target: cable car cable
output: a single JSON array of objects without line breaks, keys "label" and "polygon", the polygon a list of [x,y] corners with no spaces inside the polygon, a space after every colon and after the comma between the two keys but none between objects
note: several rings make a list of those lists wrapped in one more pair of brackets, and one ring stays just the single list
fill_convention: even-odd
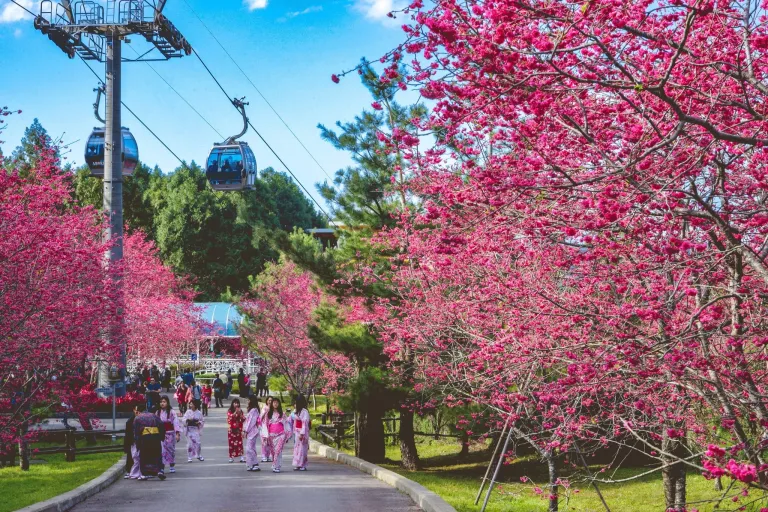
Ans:
[{"label": "cable car cable", "polygon": [[[152,130],[147,125],[125,102],[121,100],[121,105],[127,109],[132,116],[163,145],[181,164],[185,168],[187,168],[187,164]],[[100,82],[102,85],[106,85],[104,81],[94,69],[78,54],[81,60]]]},{"label": "cable car cable", "polygon": [[21,4],[20,4],[15,0],[9,0],[13,3],[34,17],[38,16],[37,15]]},{"label": "cable car cable", "polygon": [[283,124],[311,158],[327,177],[331,180],[334,180],[305,145],[259,89],[220,41],[191,6],[187,0],[183,0],[192,14],[194,15],[217,43],[228,57],[254,89]]},{"label": "cable car cable", "polygon": [[[262,141],[272,153],[281,163],[304,191],[308,196],[315,204],[322,213],[327,217],[329,221],[333,226],[338,228],[331,217],[328,214],[309,192],[300,180],[296,176],[288,166],[271,146],[264,138],[260,133],[253,125],[249,119],[248,124],[251,128],[259,137]],[[140,123],[146,129],[178,160],[182,164],[185,168],[187,165],[176,153],[172,151],[168,145],[153,131],[146,125],[141,118],[139,118],[121,99],[121,105],[127,109]],[[198,52],[193,47],[193,52],[209,74],[229,100],[231,102],[231,98],[219,81],[211,71],[200,56]],[[89,64],[78,54],[81,60],[86,66],[97,78],[101,83],[105,85],[105,83],[95,70],[93,70]],[[15,4],[23,9],[33,16],[37,16],[15,0],[10,0]],[[267,101],[262,94],[258,90],[252,82],[251,83],[260,95]],[[326,171],[320,166],[324,173]],[[279,118],[279,113],[275,112]],[[286,127],[290,129],[286,123]],[[327,173],[325,174],[330,178]],[[296,137],[295,133],[293,137]],[[306,149],[302,143],[302,146]]]},{"label": "cable car cable", "polygon": [[338,227],[330,216],[314,198],[304,186],[293,173],[287,165],[264,138],[256,128],[252,124],[249,119],[248,124],[251,128],[258,136],[261,140],[274,155],[288,171],[294,178],[301,187],[310,198],[317,206],[320,210],[328,219],[331,225],[338,229]]},{"label": "cable car cable", "polygon": [[[322,213],[327,217],[329,221],[334,227],[338,228],[328,213],[323,208],[315,198],[311,195],[307,189],[288,166],[248,119],[248,124],[272,153],[276,157],[298,184],[315,204]],[[198,53],[196,49],[193,48],[193,52],[209,74],[230,102],[235,106],[231,96],[227,92],[219,81]]]},{"label": "cable car cable", "polygon": [[[148,131],[180,162],[183,167],[187,167],[187,164],[173,151],[170,148],[155,132],[148,127],[140,117],[121,100],[121,105],[126,108],[133,117]],[[78,54],[80,59],[94,75],[99,80],[101,84],[105,85],[105,83],[95,70],[93,70],[89,64]],[[19,3],[15,0],[9,0],[13,3],[34,17],[38,16],[27,8]]]},{"label": "cable car cable", "polygon": [[[198,115],[220,138],[224,137],[201,113],[164,78],[149,62],[144,62],[168,87]],[[129,44],[127,45],[137,56],[140,53]]]}]

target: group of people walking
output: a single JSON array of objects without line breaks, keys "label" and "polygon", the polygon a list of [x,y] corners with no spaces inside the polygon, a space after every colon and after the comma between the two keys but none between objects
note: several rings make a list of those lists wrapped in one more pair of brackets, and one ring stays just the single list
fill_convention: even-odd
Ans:
[{"label": "group of people walking", "polygon": [[307,408],[307,401],[303,395],[299,395],[296,400],[295,411],[289,415],[283,412],[281,401],[277,398],[268,397],[262,409],[257,396],[250,396],[247,412],[243,412],[240,401],[234,398],[227,413],[228,433],[229,463],[233,462],[238,456],[241,462],[245,462],[247,471],[260,471],[258,453],[256,448],[257,440],[261,440],[261,462],[272,462],[272,472],[279,473],[281,470],[282,454],[284,446],[293,433],[295,439],[292,466],[296,471],[307,471],[309,440],[310,418]]},{"label": "group of people walking", "polygon": [[[281,401],[277,398],[268,397],[265,406],[261,406],[258,397],[254,395],[248,399],[247,411],[243,411],[239,398],[233,399],[227,413],[229,462],[233,463],[237,457],[246,464],[246,470],[250,472],[260,471],[257,441],[261,440],[261,462],[272,462],[272,472],[280,473],[283,448],[292,434],[295,438],[292,466],[295,471],[307,471],[310,421],[306,398],[300,394],[296,400],[295,411],[289,415],[283,412]],[[201,392],[201,398],[193,398],[185,402],[187,406],[184,412],[174,412],[169,396],[160,396],[157,411],[148,411],[145,404],[139,404],[126,425],[125,450],[128,456],[126,479],[145,480],[153,476],[165,481],[165,467],[169,468],[169,473],[175,473],[176,459],[176,445],[184,434],[187,440],[187,462],[204,461],[202,454],[202,434],[206,417],[200,409],[205,394]],[[187,389],[185,399],[191,394]]]},{"label": "group of people walking", "polygon": [[[191,370],[181,374],[172,382],[170,369],[165,366],[158,368],[155,364],[150,367],[145,365],[134,373],[129,382],[129,390],[145,395],[148,410],[156,411],[159,404],[160,396],[164,388],[167,393],[174,389],[174,394],[179,404],[179,409],[182,414],[187,411],[188,403],[192,400],[196,401],[198,410],[207,415],[211,400],[215,400],[215,407],[224,407],[224,400],[227,400],[232,392],[234,382],[238,382],[240,399],[248,399],[253,393],[257,396],[269,396],[269,388],[266,370],[263,366],[258,369],[255,380],[250,378],[241,367],[238,374],[234,375],[231,369],[217,375],[211,384],[198,385]],[[252,389],[255,382],[255,390]]]}]

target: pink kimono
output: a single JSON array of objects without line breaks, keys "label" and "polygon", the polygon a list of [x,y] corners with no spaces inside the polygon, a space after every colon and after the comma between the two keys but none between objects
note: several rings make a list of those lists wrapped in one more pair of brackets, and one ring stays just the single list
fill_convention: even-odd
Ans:
[{"label": "pink kimono", "polygon": [[202,461],[203,459],[201,452],[201,433],[204,426],[204,418],[200,410],[196,410],[188,409],[183,417],[183,421],[187,439],[187,445],[188,459],[197,458]]},{"label": "pink kimono", "polygon": [[259,410],[255,408],[248,412],[243,428],[246,435],[246,442],[245,449],[246,461],[248,468],[257,467],[259,460],[256,445],[259,438],[260,437],[261,417]]},{"label": "pink kimono", "polygon": [[286,424],[288,419],[283,413],[282,418],[275,410],[269,418],[267,423],[270,443],[273,451],[273,463],[272,465],[273,471],[279,472],[281,468],[281,459],[282,453],[286,440]]},{"label": "pink kimono", "polygon": [[162,445],[162,462],[164,467],[167,464],[174,468],[175,465],[176,433],[182,433],[182,428],[178,417],[174,411],[170,411],[170,414],[160,409],[157,414],[160,419],[164,424],[166,433]]},{"label": "pink kimono", "polygon": [[295,442],[293,452],[293,457],[292,466],[297,469],[304,470],[307,468],[308,461],[310,418],[309,414],[306,408],[297,415],[292,415],[293,421],[293,428],[295,435]]},{"label": "pink kimono", "polygon": [[135,443],[131,444],[131,452],[133,463],[133,465],[129,474],[130,479],[139,479],[142,475],[140,469],[140,453]]}]

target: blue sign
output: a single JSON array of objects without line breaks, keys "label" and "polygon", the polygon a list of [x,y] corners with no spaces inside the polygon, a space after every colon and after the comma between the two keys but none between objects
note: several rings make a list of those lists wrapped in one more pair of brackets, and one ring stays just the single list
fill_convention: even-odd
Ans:
[{"label": "blue sign", "polygon": [[95,392],[100,394],[111,395],[113,390],[111,387],[104,387],[100,388],[96,388],[95,391]]},{"label": "blue sign", "polygon": [[198,357],[199,356],[195,353],[191,353],[190,356],[191,361],[197,361]]}]

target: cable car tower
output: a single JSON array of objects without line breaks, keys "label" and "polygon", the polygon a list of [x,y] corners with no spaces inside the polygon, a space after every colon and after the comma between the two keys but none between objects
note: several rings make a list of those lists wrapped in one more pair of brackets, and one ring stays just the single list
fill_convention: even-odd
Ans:
[{"label": "cable car tower", "polygon": [[[192,47],[178,30],[162,13],[167,0],[83,0],[79,1],[61,0],[57,2],[45,0],[40,3],[40,14],[34,19],[34,26],[44,34],[70,58],[78,56],[85,61],[105,62],[105,88],[106,108],[104,136],[103,183],[103,210],[109,217],[105,232],[105,239],[114,241],[104,259],[113,278],[117,281],[116,264],[123,258],[123,204],[122,200],[123,150],[123,137],[121,121],[121,65],[124,60],[122,56],[122,42],[132,35],[144,37],[150,48],[131,62],[166,60],[192,54]],[[109,384],[109,371],[102,364],[99,373],[99,388]],[[121,345],[121,375],[125,372],[126,358],[125,341]],[[122,299],[119,293],[115,310],[122,310]],[[124,394],[125,387],[114,389],[120,395]],[[111,332],[108,341],[118,343]]]}]

